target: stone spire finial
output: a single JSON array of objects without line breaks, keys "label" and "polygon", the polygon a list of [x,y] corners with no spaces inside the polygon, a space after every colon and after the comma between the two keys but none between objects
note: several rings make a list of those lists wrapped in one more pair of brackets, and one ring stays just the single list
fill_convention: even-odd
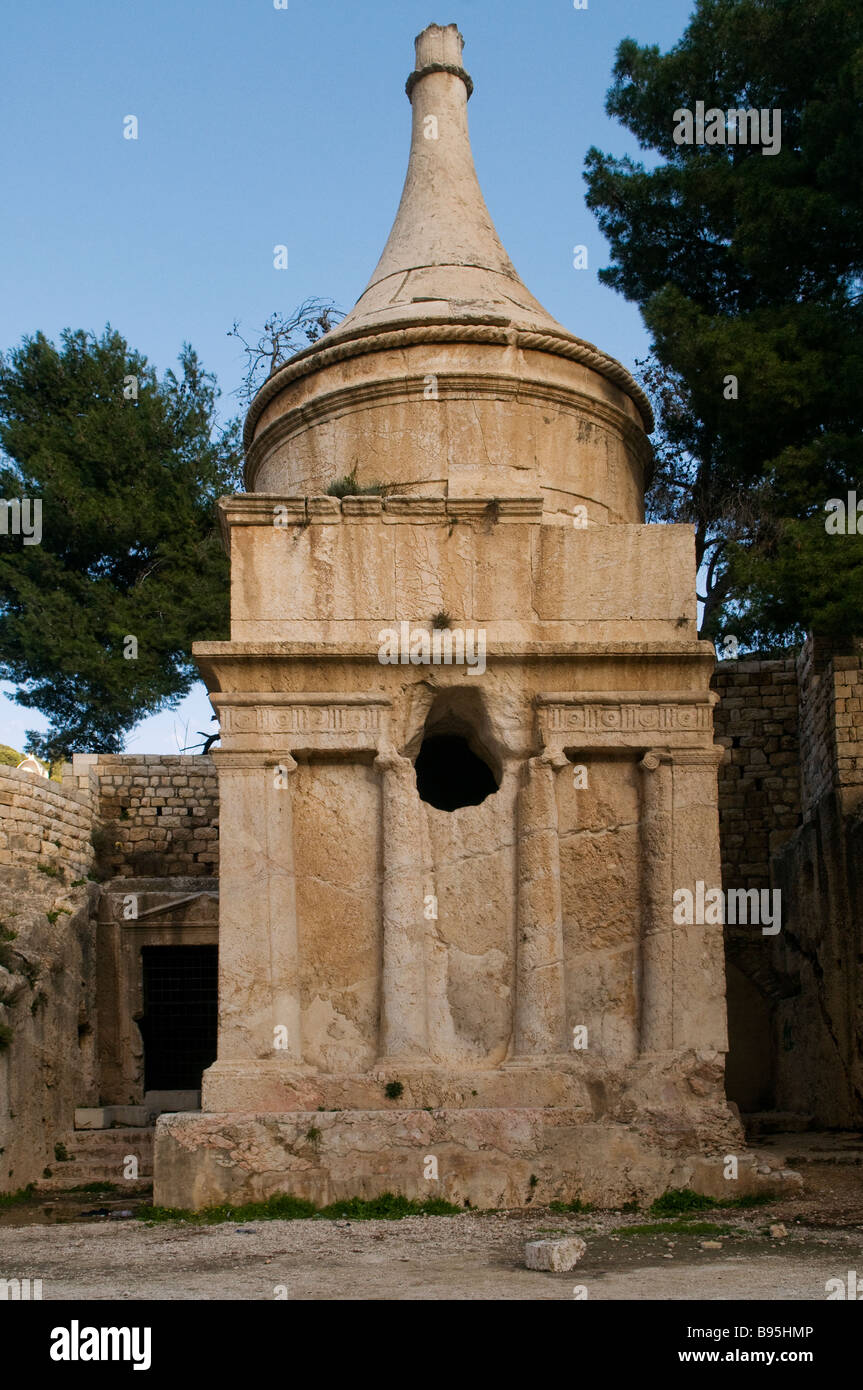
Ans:
[{"label": "stone spire finial", "polygon": [[436,63],[448,63],[461,67],[464,44],[464,39],[455,23],[444,26],[431,24],[415,38],[416,62],[416,70],[420,71],[424,66]]},{"label": "stone spire finial", "polygon": [[416,38],[416,66],[406,83],[413,110],[410,160],[401,202],[390,236],[368,286],[337,331],[339,338],[352,331],[409,319],[418,322],[453,317],[504,318],[523,327],[566,334],[566,330],[551,318],[523,285],[496,232],[477,179],[468,131],[467,102],[474,85],[462,65],[463,39],[456,25],[431,25]]}]

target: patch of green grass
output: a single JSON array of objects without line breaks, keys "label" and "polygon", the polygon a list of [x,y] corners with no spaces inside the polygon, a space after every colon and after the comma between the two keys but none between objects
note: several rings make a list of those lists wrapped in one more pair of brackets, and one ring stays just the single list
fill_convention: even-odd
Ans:
[{"label": "patch of green grass", "polygon": [[385,1087],[385,1094],[388,1099],[397,1100],[402,1096],[404,1089],[403,1083],[399,1081],[390,1081]]},{"label": "patch of green grass", "polygon": [[363,1220],[386,1219],[394,1220],[416,1215],[454,1215],[459,1213],[459,1208],[438,1198],[429,1198],[421,1203],[389,1192],[370,1200],[353,1198],[333,1203],[320,1210],[312,1203],[286,1194],[279,1194],[261,1202],[236,1205],[223,1204],[198,1211],[143,1205],[135,1213],[139,1220],[152,1223],[177,1221],[198,1224],[238,1223],[269,1220],[290,1220],[312,1218]]},{"label": "patch of green grass", "polygon": [[69,1192],[85,1192],[89,1193],[102,1192],[116,1192],[122,1189],[119,1185],[109,1181],[98,1181],[82,1185],[76,1186],[66,1189]]},{"label": "patch of green grass", "polygon": [[690,1211],[708,1210],[720,1205],[715,1199],[699,1194],[688,1188],[682,1189],[670,1189],[653,1201],[649,1209],[649,1214],[658,1217],[675,1216]]},{"label": "patch of green grass", "polygon": [[59,879],[61,876],[61,871],[55,866],[38,863],[36,866],[37,870],[48,876]]},{"label": "patch of green grass", "polygon": [[62,908],[47,912],[46,917],[53,926],[61,914],[72,915],[71,911],[68,909]]},{"label": "patch of green grass", "polygon": [[717,1205],[724,1207],[729,1207],[739,1209],[746,1209],[758,1207],[769,1204],[776,1200],[775,1196],[769,1194],[761,1193],[759,1194],[751,1194],[732,1199],[726,1202],[718,1202]]},{"label": "patch of green grass", "polygon": [[321,1210],[320,1215],[329,1218],[361,1220],[394,1219],[415,1215],[454,1215],[460,1212],[460,1208],[440,1198],[431,1197],[421,1202],[391,1193],[384,1193],[379,1197],[367,1200],[358,1198],[352,1198],[333,1203]]},{"label": "patch of green grass", "polygon": [[560,1201],[553,1201],[549,1203],[549,1211],[559,1214],[565,1213],[582,1214],[587,1214],[593,1212],[594,1208],[593,1204],[587,1203],[583,1203],[578,1197],[568,1203],[564,1203]]},{"label": "patch of green grass", "polygon": [[631,1199],[623,1204],[621,1210],[624,1214],[637,1212],[639,1208],[638,1203],[635,1199]]},{"label": "patch of green grass", "polygon": [[5,1193],[0,1193],[0,1208],[10,1207],[17,1204],[23,1203],[31,1198],[35,1189],[35,1185],[31,1183],[24,1187],[13,1192]]},{"label": "patch of green grass", "polygon": [[56,1142],[54,1145],[54,1157],[57,1162],[63,1162],[70,1161],[72,1156],[69,1155],[65,1145],[61,1142]]},{"label": "patch of green grass", "polygon": [[195,1224],[217,1224],[223,1222],[244,1222],[262,1220],[290,1220],[307,1218],[318,1214],[314,1204],[287,1194],[278,1194],[264,1201],[234,1205],[225,1204],[206,1208],[199,1211],[143,1205],[135,1213],[140,1220],[157,1223],[179,1221]]},{"label": "patch of green grass", "polygon": [[79,878],[71,881],[70,886],[74,887],[83,886],[88,882],[88,878]]}]

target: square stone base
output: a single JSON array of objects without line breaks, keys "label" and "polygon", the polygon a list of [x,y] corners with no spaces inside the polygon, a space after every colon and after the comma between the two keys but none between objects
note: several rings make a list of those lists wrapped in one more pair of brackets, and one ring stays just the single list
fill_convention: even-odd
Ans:
[{"label": "square stone base", "polygon": [[283,1192],[322,1205],[353,1197],[369,1199],[390,1191],[419,1201],[433,1196],[474,1208],[512,1208],[578,1198],[599,1207],[618,1207],[631,1199],[643,1204],[670,1188],[689,1187],[721,1198],[769,1189],[771,1180],[756,1172],[754,1159],[739,1152],[737,1181],[723,1179],[723,1153],[683,1153],[672,1150],[636,1126],[586,1122],[580,1109],[546,1108],[337,1111],[297,1111],[282,1114],[210,1113],[163,1115],[156,1124],[155,1201],[159,1206],[198,1209],[212,1205],[258,1201]]}]

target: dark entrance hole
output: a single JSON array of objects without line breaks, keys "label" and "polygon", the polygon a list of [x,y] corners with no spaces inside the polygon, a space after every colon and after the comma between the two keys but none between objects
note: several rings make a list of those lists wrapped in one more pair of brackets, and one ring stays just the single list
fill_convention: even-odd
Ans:
[{"label": "dark entrance hole", "polygon": [[214,945],[194,946],[148,946],[142,948],[144,1014],[139,1024],[144,1044],[145,1090],[196,1090],[200,1088],[202,1072],[215,1060],[217,1049],[218,948]]},{"label": "dark entrance hole", "polygon": [[418,791],[422,800],[438,809],[450,812],[465,806],[478,805],[498,789],[498,784],[489,766],[471,749],[466,738],[456,734],[436,734],[427,736],[423,742],[415,764]]}]

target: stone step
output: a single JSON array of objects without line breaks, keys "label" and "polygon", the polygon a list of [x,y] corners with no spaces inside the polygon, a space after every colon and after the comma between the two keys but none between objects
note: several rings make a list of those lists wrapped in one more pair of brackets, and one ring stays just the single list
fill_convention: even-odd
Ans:
[{"label": "stone step", "polygon": [[[110,1182],[122,1190],[137,1192],[149,1186],[153,1171],[153,1129],[149,1127],[106,1130],[70,1131],[61,1140],[69,1157],[49,1162],[50,1177],[43,1177],[38,1184],[40,1190],[60,1190],[98,1182]],[[137,1179],[125,1177],[125,1161],[130,1155],[138,1159]]]},{"label": "stone step", "polygon": [[741,1119],[747,1136],[750,1140],[765,1135],[802,1133],[817,1129],[817,1125],[813,1116],[807,1114],[777,1111],[742,1114]]},{"label": "stone step", "polygon": [[146,1106],[128,1106],[109,1105],[100,1107],[76,1108],[74,1116],[75,1132],[102,1130],[114,1128],[135,1128],[146,1127],[149,1123],[149,1112]]}]

